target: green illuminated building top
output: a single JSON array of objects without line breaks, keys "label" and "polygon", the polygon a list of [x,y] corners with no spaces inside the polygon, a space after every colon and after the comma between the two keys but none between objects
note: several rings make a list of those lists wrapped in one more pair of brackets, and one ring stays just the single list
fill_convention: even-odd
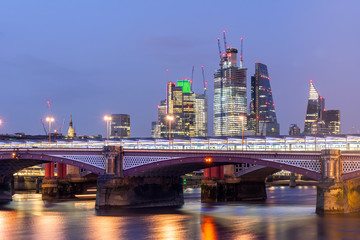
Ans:
[{"label": "green illuminated building top", "polygon": [[177,83],[177,87],[182,87],[183,94],[184,93],[191,93],[191,82],[188,80],[178,80]]}]

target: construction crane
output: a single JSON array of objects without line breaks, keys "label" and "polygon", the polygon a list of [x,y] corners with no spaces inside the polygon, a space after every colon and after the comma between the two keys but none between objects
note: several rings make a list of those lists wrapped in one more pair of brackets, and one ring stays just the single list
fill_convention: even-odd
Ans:
[{"label": "construction crane", "polygon": [[202,72],[203,83],[204,89],[204,95],[206,95],[207,87],[207,83],[205,79],[204,70],[204,66],[201,66]]},{"label": "construction crane", "polygon": [[240,68],[243,68],[243,37],[240,38],[241,42],[241,46],[240,59]]},{"label": "construction crane", "polygon": [[220,43],[220,38],[217,38],[218,44],[219,54],[220,62],[222,58],[221,46]]},{"label": "construction crane", "polygon": [[218,42],[219,53],[220,61],[220,95],[220,122],[221,128],[220,126],[221,132],[220,134],[222,137],[223,133],[223,126],[222,128],[223,122],[223,62],[222,55],[221,51],[220,38],[217,38]]},{"label": "construction crane", "polygon": [[194,66],[193,64],[192,68],[191,81],[190,79],[191,86],[191,90],[192,88],[193,80],[194,70]]},{"label": "construction crane", "polygon": [[42,118],[41,121],[45,134],[46,136],[48,134],[43,120]]},{"label": "construction crane", "polygon": [[226,54],[227,47],[226,36],[226,32],[227,31],[223,30],[223,34],[224,44],[225,52]]}]

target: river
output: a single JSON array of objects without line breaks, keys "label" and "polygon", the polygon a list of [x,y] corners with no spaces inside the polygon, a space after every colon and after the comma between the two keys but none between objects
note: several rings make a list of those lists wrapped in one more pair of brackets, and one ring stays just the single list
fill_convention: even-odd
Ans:
[{"label": "river", "polygon": [[94,209],[95,201],[91,200],[50,202],[41,200],[41,194],[16,194],[13,201],[9,204],[0,206],[0,240],[23,239],[108,239],[201,239],[209,240],[222,239],[268,239],[275,240],[282,239],[289,240],[304,239],[360,239],[360,214],[356,214],[332,216],[319,216],[315,214],[316,187],[299,187],[294,188],[284,187],[267,187],[268,198],[265,202],[255,203],[207,204],[200,202],[200,189],[186,189],[184,193],[185,197],[185,205],[179,209],[163,209],[107,210],[98,211]]}]

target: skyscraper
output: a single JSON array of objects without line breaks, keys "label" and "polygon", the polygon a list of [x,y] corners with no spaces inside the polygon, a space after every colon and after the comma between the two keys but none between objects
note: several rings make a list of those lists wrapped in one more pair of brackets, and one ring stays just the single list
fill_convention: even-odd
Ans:
[{"label": "skyscraper", "polygon": [[247,69],[242,67],[242,63],[240,67],[237,66],[237,56],[238,50],[235,48],[227,48],[225,54],[221,56],[220,65],[220,69],[218,69],[214,75],[214,136],[241,136],[243,124],[240,119],[240,115],[246,118],[247,110],[246,80]]},{"label": "skyscraper", "polygon": [[112,119],[110,123],[110,137],[129,138],[130,136],[130,115],[124,114],[112,114],[111,117]]},{"label": "skyscraper", "polygon": [[340,129],[341,125],[340,118],[340,110],[326,110],[324,114],[324,119],[326,124],[328,128],[328,134],[333,135],[341,134],[340,133]]},{"label": "skyscraper", "polygon": [[299,127],[295,124],[291,124],[290,128],[289,129],[289,134],[290,136],[294,135],[297,136],[295,135],[300,135],[301,132]]},{"label": "skyscraper", "polygon": [[270,84],[270,80],[267,68],[267,65],[260,63],[255,63],[255,74],[251,78],[251,91],[250,112],[248,122],[248,130],[254,130],[255,135],[267,136],[272,135],[279,135],[279,124],[277,121],[275,110],[275,105],[273,100],[271,87]]},{"label": "skyscraper", "polygon": [[208,121],[207,102],[207,98],[205,94],[196,94],[195,97],[195,136],[197,137],[201,137],[208,136],[208,127],[207,125]]},{"label": "skyscraper", "polygon": [[310,80],[310,85],[308,101],[307,109],[306,114],[304,130],[304,134],[326,134],[324,126],[325,125],[324,120],[325,102],[325,98],[319,95],[319,94],[314,85],[312,80]]},{"label": "skyscraper", "polygon": [[[162,101],[158,108],[158,117],[160,132],[160,137],[169,137],[169,124],[171,124],[171,133],[172,137],[195,137],[195,94],[192,92],[190,79],[178,80],[177,84],[170,82],[167,83],[167,96],[166,100]],[[174,115],[174,121],[170,122],[166,119],[167,115]]]}]

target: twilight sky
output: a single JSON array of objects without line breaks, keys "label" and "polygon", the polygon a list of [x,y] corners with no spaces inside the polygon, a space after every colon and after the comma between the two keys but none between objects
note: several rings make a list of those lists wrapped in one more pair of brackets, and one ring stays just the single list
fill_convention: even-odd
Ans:
[{"label": "twilight sky", "polygon": [[98,1],[87,0],[41,1],[0,1],[0,77],[2,85],[0,99],[0,117],[3,121],[0,133],[24,132],[28,134],[44,134],[41,122],[49,112],[46,101],[50,100],[57,127],[66,119],[64,129],[67,133],[69,116],[72,112],[76,131],[80,135],[106,134],[106,126],[102,117],[108,113],[125,113],[131,115],[131,137],[151,137],[151,122],[157,118],[157,104],[166,96],[166,68],[169,68],[169,80],[174,81],[183,78],[191,78],[191,65],[195,65],[194,82],[195,93],[202,90],[201,64],[204,67],[209,87],[211,136],[212,130],[213,74],[218,65],[217,37],[222,37],[222,30],[226,30],[228,45],[240,48],[240,37],[244,37],[244,66],[248,68],[248,91],[250,87],[250,76],[254,74],[254,62],[267,63],[275,103],[275,107],[282,134],[288,134],[290,123],[297,123],[303,132],[309,85],[309,79],[313,79],[316,88],[326,100],[326,109],[341,109],[342,133],[349,133],[353,125],[355,134],[360,132],[360,112],[357,105],[360,83],[358,73],[360,57],[360,1],[305,0],[301,1],[255,1],[251,0],[235,1],[120,1],[116,0]]}]

